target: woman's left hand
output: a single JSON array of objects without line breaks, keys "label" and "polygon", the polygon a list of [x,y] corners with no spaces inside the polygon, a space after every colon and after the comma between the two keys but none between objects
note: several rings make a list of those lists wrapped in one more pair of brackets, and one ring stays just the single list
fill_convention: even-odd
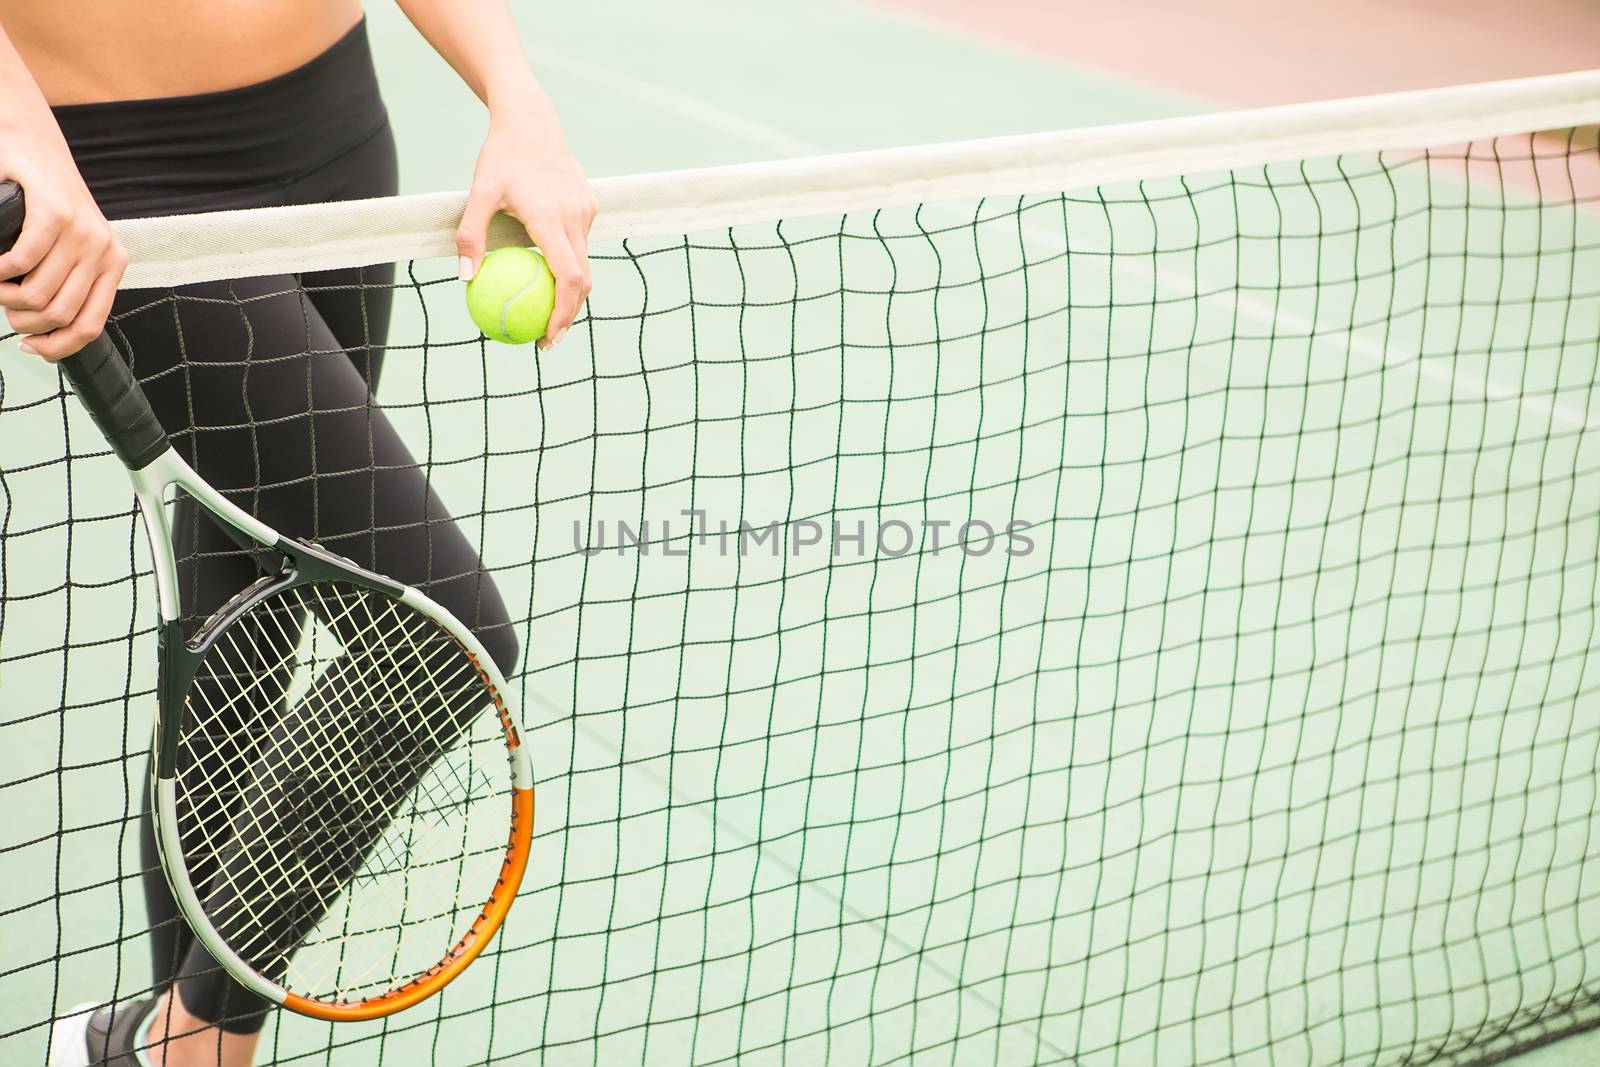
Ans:
[{"label": "woman's left hand", "polygon": [[556,284],[554,306],[541,349],[559,344],[592,288],[587,239],[599,206],[580,167],[567,147],[554,111],[542,93],[518,95],[516,108],[491,109],[489,131],[478,158],[468,203],[456,235],[462,280],[469,280],[481,265],[489,223],[496,211],[504,211],[521,222],[551,268]]}]

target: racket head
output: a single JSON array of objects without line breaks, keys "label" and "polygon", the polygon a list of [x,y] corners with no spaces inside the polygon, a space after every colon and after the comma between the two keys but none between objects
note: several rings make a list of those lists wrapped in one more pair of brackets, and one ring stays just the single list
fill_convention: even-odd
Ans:
[{"label": "racket head", "polygon": [[378,1018],[411,1006],[447,985],[480,953],[505,919],[526,870],[534,815],[531,767],[505,680],[472,632],[431,599],[313,546],[285,540],[275,546],[287,564],[234,597],[187,639],[166,634],[153,792],[162,864],[184,916],[211,954],[246,988],[295,1012],[336,1021]]}]

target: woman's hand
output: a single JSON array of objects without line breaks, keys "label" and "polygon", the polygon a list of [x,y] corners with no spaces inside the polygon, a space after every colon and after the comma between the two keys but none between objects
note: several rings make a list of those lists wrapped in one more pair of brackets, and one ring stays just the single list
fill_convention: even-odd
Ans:
[{"label": "woman's hand", "polygon": [[24,191],[26,212],[22,233],[14,248],[0,256],[0,304],[12,329],[22,336],[20,348],[54,362],[78,351],[103,330],[127,257],[77,171],[66,144],[45,101],[7,39],[0,35],[0,137],[0,177],[16,181]]},{"label": "woman's hand", "polygon": [[463,280],[470,279],[481,264],[487,230],[494,213],[502,210],[520,221],[549,264],[556,281],[555,303],[541,349],[560,343],[592,288],[587,248],[589,231],[597,212],[597,202],[578,163],[569,152],[553,109],[535,86],[516,94],[504,108],[491,105],[489,132],[479,155],[466,209],[456,235]]},{"label": "woman's hand", "polygon": [[127,261],[126,255],[68,158],[64,167],[46,165],[33,170],[0,164],[0,172],[18,183],[24,190],[26,209],[24,227],[15,248],[0,257],[0,304],[12,329],[21,335],[20,348],[53,362],[76,353],[103,330]]}]

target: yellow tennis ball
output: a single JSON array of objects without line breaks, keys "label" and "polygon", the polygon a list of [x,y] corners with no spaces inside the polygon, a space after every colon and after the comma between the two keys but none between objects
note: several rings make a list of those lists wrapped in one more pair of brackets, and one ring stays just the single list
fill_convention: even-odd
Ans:
[{"label": "yellow tennis ball", "polygon": [[554,304],[555,280],[541,253],[530,248],[507,247],[494,250],[484,258],[478,271],[466,286],[467,307],[473,321],[488,338],[504,343],[527,344],[544,336]]}]

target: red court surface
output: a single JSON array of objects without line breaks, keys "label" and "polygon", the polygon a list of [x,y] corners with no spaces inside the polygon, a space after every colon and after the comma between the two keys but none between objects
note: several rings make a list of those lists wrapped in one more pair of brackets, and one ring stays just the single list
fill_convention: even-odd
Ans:
[{"label": "red court surface", "polygon": [[1600,0],[1345,0],[1311,3],[1300,0],[1139,0],[1132,2],[1056,0],[874,0],[881,6],[947,24],[959,33],[986,38],[1228,106],[1254,106],[1535,75],[1600,66]]}]

